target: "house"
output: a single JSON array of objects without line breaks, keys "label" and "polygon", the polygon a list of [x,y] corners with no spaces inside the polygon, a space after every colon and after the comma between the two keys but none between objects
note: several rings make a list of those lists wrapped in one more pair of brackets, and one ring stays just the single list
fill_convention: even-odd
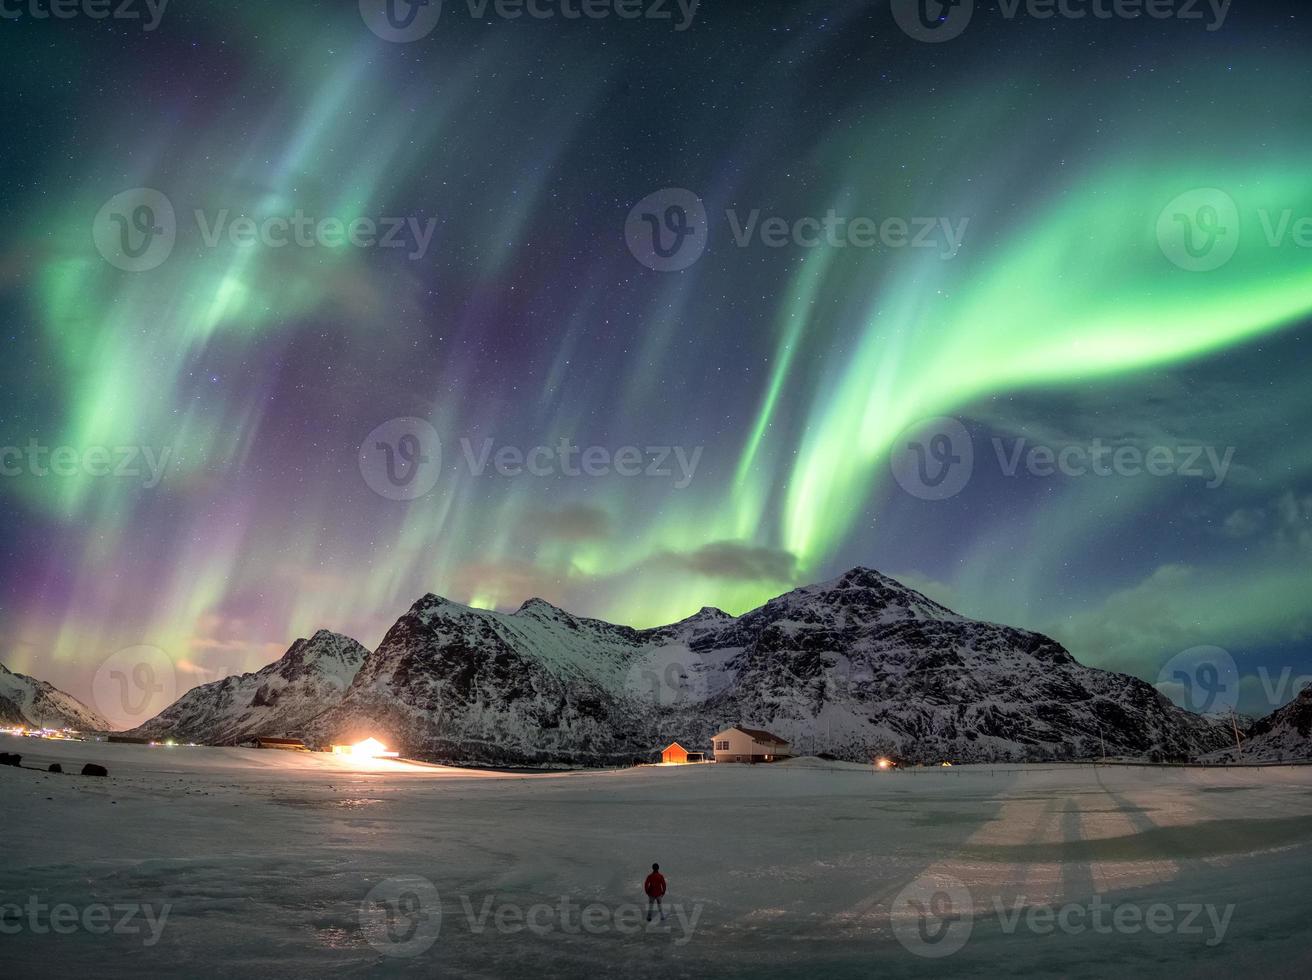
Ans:
[{"label": "house", "polygon": [[712,745],[715,762],[745,763],[772,762],[792,757],[791,747],[787,741],[764,730],[736,726],[727,729],[713,736]]},{"label": "house", "polygon": [[663,764],[677,764],[698,763],[706,761],[704,753],[698,752],[690,752],[677,742],[673,742],[661,751],[661,760]]}]

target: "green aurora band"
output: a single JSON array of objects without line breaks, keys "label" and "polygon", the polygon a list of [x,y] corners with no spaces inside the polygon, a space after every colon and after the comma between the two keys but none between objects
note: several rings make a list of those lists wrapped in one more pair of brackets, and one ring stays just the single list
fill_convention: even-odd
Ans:
[{"label": "green aurora band", "polygon": [[[23,670],[145,641],[163,648],[198,679],[263,663],[295,637],[327,625],[369,642],[426,589],[479,605],[512,606],[537,591],[589,614],[641,626],[670,622],[711,603],[736,613],[831,571],[890,484],[889,453],[908,426],[941,414],[988,422],[993,397],[1130,384],[1142,373],[1246,347],[1312,315],[1312,263],[1306,250],[1265,241],[1262,216],[1312,215],[1311,145],[1295,138],[1246,152],[1271,121],[1250,108],[1273,84],[1304,85],[1308,69],[1296,58],[1271,57],[1261,86],[1224,79],[1206,83],[1214,113],[1231,127],[1222,141],[1204,118],[1162,128],[1169,95],[1151,93],[1130,110],[1110,91],[1100,121],[1066,120],[1070,140],[1101,146],[1097,132],[1116,131],[1115,149],[1080,154],[1080,165],[1034,177],[1024,140],[998,145],[995,136],[1006,114],[1044,108],[1041,94],[1018,111],[983,80],[934,123],[935,165],[919,180],[886,180],[909,157],[923,159],[928,103],[862,107],[861,125],[839,125],[798,156],[825,181],[802,194],[781,177],[758,188],[703,175],[712,228],[710,255],[685,273],[660,277],[623,255],[623,213],[651,188],[634,185],[600,223],[605,257],[572,265],[548,352],[496,393],[465,359],[460,343],[484,328],[480,303],[505,299],[517,265],[539,263],[551,174],[570,169],[585,107],[603,105],[619,70],[585,58],[568,71],[572,104],[556,111],[516,105],[513,79],[496,79],[496,66],[520,51],[512,38],[454,58],[409,91],[376,66],[390,51],[343,21],[288,33],[305,55],[287,60],[286,37],[247,52],[255,68],[282,63],[288,88],[255,126],[228,108],[185,136],[166,126],[126,157],[106,135],[81,193],[29,219],[46,245],[26,293],[51,360],[41,379],[56,407],[40,428],[47,444],[170,446],[173,469],[154,494],[88,476],[8,481],[27,508],[70,532],[66,601],[24,612],[9,666]],[[648,415],[668,411],[657,383],[717,325],[698,302],[739,289],[765,295],[768,336],[745,339],[761,369],[745,377],[699,478],[686,492],[614,482],[586,490],[514,481],[493,488],[456,472],[432,496],[378,513],[361,485],[339,493],[316,481],[261,474],[272,454],[301,452],[270,419],[281,372],[306,338],[338,331],[395,365],[425,349],[451,368],[410,402],[442,433],[475,432],[479,408],[513,397],[529,404],[514,421],[518,441],[553,444],[609,417],[608,434],[641,431]],[[423,268],[399,278],[358,249],[210,249],[183,233],[171,259],[152,274],[121,274],[91,248],[89,220],[108,196],[130,186],[159,186],[177,203],[180,225],[195,207],[208,213],[378,215],[393,207],[398,175],[435,189],[472,181],[480,166],[506,193],[464,207],[457,281],[468,293],[438,330],[423,315]],[[722,218],[727,201],[782,198],[813,214],[837,211],[972,218],[959,255],[821,248],[790,260],[790,275],[763,284],[745,271]],[[1241,246],[1225,266],[1202,274],[1173,266],[1158,243],[1157,222],[1168,202],[1195,188],[1221,188],[1238,203]],[[350,448],[381,418],[356,413],[389,384],[385,375],[343,395],[323,435],[328,472],[359,483]],[[647,298],[628,358],[587,357],[596,324],[617,313],[609,298],[620,261],[628,301]],[[486,156],[462,129],[480,104],[505,105],[539,165],[517,170],[489,121]],[[574,536],[526,533],[545,514],[576,504],[605,512],[608,529]],[[984,547],[964,553],[956,591],[983,596],[990,556]],[[1295,564],[1258,562],[1244,572],[1270,579],[1276,599],[1294,603]],[[224,603],[253,593],[267,600],[257,624],[234,625]],[[1227,578],[1213,570],[1179,573],[1210,603],[1226,592]],[[1022,575],[1040,581],[1059,550],[1050,542]],[[1048,508],[1054,520],[1089,502],[1082,487]],[[753,170],[769,174],[776,143],[753,147]],[[747,562],[743,575],[710,569],[720,554]],[[208,364],[222,364],[236,384],[206,386]],[[166,561],[145,558],[139,543],[155,533]],[[1077,544],[1083,526],[1068,520],[1061,546]],[[788,81],[761,79],[783,102]],[[1312,465],[1304,446],[1296,476]],[[321,47],[338,51],[325,69]]]}]

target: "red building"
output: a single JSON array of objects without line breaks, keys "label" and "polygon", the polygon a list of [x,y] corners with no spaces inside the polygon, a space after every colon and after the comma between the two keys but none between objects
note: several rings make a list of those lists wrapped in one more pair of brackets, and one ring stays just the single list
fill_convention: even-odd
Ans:
[{"label": "red building", "polygon": [[662,751],[661,755],[662,763],[667,764],[684,764],[692,762],[704,762],[704,753],[698,752],[689,752],[677,742],[673,742]]}]

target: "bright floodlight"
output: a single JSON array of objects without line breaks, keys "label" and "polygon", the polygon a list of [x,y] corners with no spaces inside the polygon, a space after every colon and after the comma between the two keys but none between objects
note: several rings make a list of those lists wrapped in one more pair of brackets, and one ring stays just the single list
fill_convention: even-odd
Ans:
[{"label": "bright floodlight", "polygon": [[389,751],[384,744],[371,737],[352,745],[333,745],[333,754],[343,754],[361,758],[395,758],[400,754],[395,751]]}]

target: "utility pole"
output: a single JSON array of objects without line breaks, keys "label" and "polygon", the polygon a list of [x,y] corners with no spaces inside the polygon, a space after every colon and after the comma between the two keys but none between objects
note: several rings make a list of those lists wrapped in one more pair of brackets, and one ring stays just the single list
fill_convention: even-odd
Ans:
[{"label": "utility pole", "polygon": [[1236,743],[1237,755],[1237,761],[1242,761],[1242,750],[1241,737],[1237,725],[1237,719],[1233,705],[1230,710],[1232,723],[1232,727]]}]

